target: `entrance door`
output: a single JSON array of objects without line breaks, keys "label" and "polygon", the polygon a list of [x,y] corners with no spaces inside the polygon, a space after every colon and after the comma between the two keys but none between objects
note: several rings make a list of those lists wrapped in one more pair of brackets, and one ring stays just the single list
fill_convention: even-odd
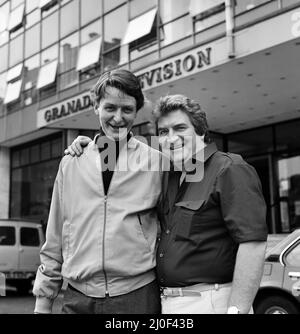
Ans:
[{"label": "entrance door", "polygon": [[295,229],[300,227],[300,155],[286,158],[279,158],[278,163],[279,190],[280,206],[280,212],[281,224],[282,232],[289,232]]},{"label": "entrance door", "polygon": [[272,178],[272,172],[271,155],[265,155],[263,156],[253,157],[245,159],[248,163],[254,167],[260,179],[262,186],[263,195],[266,202],[267,208],[267,222],[269,233],[275,233],[275,221],[273,212],[274,210],[274,204],[272,186],[273,185]]}]

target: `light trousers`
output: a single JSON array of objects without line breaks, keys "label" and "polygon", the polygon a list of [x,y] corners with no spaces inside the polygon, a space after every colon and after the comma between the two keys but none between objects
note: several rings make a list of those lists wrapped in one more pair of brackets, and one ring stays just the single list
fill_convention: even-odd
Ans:
[{"label": "light trousers", "polygon": [[[218,289],[214,289],[207,291],[201,292],[201,295],[189,296],[178,296],[174,297],[170,296],[161,296],[162,314],[226,314],[228,307],[228,303],[231,291],[231,286],[226,286]],[[253,314],[253,310],[251,307],[249,314]]]}]

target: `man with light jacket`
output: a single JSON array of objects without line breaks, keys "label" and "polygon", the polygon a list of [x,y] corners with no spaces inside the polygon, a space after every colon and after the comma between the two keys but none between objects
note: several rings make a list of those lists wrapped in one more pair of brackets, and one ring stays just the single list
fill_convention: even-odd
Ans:
[{"label": "man with light jacket", "polygon": [[[53,303],[60,291],[64,280],[68,283],[64,296],[62,313],[112,314],[123,313],[160,313],[160,302],[159,289],[155,277],[155,254],[158,224],[155,208],[161,191],[160,153],[134,138],[130,132],[138,111],[144,104],[144,97],[138,80],[131,72],[124,70],[113,70],[102,74],[91,93],[96,113],[99,117],[101,133],[90,143],[80,158],[64,157],[60,164],[54,187],[46,235],[46,241],[41,250],[41,264],[38,269],[33,291],[36,298],[35,313],[51,313]],[[135,168],[128,168],[127,163],[137,161]],[[148,168],[150,160],[152,168]]]}]

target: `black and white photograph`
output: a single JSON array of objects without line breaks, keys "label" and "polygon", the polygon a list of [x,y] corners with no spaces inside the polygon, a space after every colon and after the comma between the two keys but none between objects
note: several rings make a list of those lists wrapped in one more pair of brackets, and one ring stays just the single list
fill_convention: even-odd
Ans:
[{"label": "black and white photograph", "polygon": [[245,316],[255,320],[257,315],[280,314],[300,314],[300,0],[0,0],[0,318],[10,315],[32,315],[33,319],[45,319],[40,315],[102,315],[99,329],[107,330],[146,331],[201,329],[201,319],[204,315]]}]

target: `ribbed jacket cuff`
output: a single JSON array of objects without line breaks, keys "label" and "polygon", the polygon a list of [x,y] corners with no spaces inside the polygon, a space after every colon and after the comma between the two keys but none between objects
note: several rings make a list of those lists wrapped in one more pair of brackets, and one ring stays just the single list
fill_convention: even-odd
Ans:
[{"label": "ribbed jacket cuff", "polygon": [[34,312],[35,313],[47,314],[52,313],[52,307],[54,300],[46,297],[36,297],[36,302]]}]

